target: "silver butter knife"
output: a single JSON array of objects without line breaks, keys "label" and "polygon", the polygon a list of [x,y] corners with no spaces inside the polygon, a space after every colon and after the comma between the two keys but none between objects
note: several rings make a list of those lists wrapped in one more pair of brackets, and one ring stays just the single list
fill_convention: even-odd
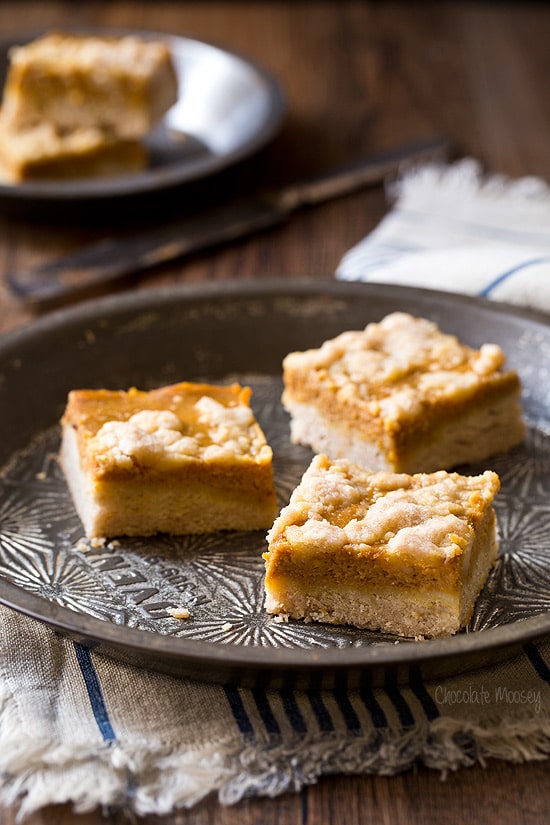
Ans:
[{"label": "silver butter knife", "polygon": [[134,235],[119,238],[109,237],[84,247],[77,251],[30,269],[7,274],[7,281],[14,294],[25,303],[39,309],[85,296],[95,289],[117,281],[127,276],[214,246],[232,241],[281,224],[299,209],[328,201],[368,186],[379,184],[398,172],[406,164],[445,159],[450,151],[450,144],[445,138],[435,137],[416,141],[332,170],[315,178],[293,183],[274,191],[262,192],[190,217],[182,218]]}]

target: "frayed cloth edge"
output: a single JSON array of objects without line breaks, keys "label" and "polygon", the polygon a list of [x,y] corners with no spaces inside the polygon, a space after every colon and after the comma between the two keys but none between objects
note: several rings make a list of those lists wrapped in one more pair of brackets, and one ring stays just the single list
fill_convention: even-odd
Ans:
[{"label": "frayed cloth edge", "polygon": [[441,717],[428,725],[397,731],[375,730],[369,736],[324,734],[282,742],[276,738],[261,744],[253,740],[224,741],[183,753],[146,749],[141,742],[132,747],[116,743],[107,744],[93,753],[74,753],[66,747],[53,750],[51,743],[33,743],[29,765],[17,773],[6,772],[0,776],[0,801],[6,806],[19,805],[19,822],[39,809],[53,804],[72,803],[76,812],[85,812],[100,807],[141,815],[166,814],[178,808],[189,808],[216,791],[221,805],[233,805],[247,797],[274,797],[313,784],[324,775],[395,775],[420,764],[437,771],[444,777],[452,771],[484,763],[492,758],[521,763],[550,757],[550,720],[538,718],[513,722],[498,729],[472,725],[447,717]]},{"label": "frayed cloth edge", "polygon": [[510,209],[510,200],[516,207],[520,204],[538,211],[538,215],[547,214],[550,207],[550,185],[540,177],[532,176],[513,178],[494,172],[485,172],[477,158],[466,157],[452,163],[434,162],[404,166],[402,172],[394,179],[387,181],[386,192],[389,199],[393,201],[401,199],[405,200],[438,196],[462,200],[477,198],[494,205],[503,205]]},{"label": "frayed cloth edge", "polygon": [[302,748],[297,759],[295,748],[287,744],[276,744],[271,748],[259,753],[252,743],[239,757],[242,767],[220,790],[219,797],[223,804],[232,804],[247,796],[275,796],[285,792],[298,791],[303,785],[312,784],[322,776],[341,774],[351,775],[366,774],[391,776],[405,771],[419,764],[438,771],[444,779],[449,772],[476,765],[483,765],[492,758],[519,763],[550,758],[550,719],[518,721],[495,729],[490,729],[442,716],[421,730],[417,727],[398,732],[378,731],[370,738],[347,736],[341,741],[323,737]]}]

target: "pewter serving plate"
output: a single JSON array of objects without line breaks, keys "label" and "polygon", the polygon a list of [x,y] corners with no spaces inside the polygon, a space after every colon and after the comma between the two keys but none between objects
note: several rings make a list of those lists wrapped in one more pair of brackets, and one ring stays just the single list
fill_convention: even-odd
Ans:
[{"label": "pewter serving plate", "polygon": [[[145,291],[91,302],[50,315],[0,340],[0,601],[111,657],[187,677],[276,687],[353,686],[406,680],[421,674],[427,678],[472,669],[513,654],[521,645],[550,633],[550,325],[540,317],[485,302],[444,293],[376,285],[279,280]],[[282,507],[312,456],[308,449],[290,444],[288,419],[281,405],[281,359],[290,350],[312,347],[346,329],[358,329],[396,309],[433,319],[443,328],[476,348],[486,341],[500,344],[522,377],[528,433],[524,446],[464,472],[492,467],[501,475],[502,487],[496,502],[500,528],[500,557],[481,596],[468,630],[446,640],[404,641],[378,633],[297,621],[279,623],[265,612],[263,602],[264,532],[125,539],[101,547],[81,546],[82,530],[56,459],[59,440],[58,422],[69,390],[76,387],[151,388],[180,380],[239,381],[252,385],[254,410],[273,448],[276,485]],[[172,618],[171,609],[189,608],[189,619]]]},{"label": "pewter serving plate", "polygon": [[[68,27],[72,31],[93,35],[117,36],[135,34],[146,39],[163,39],[170,47],[179,84],[178,100],[168,112],[162,122],[145,140],[150,156],[149,168],[139,173],[93,179],[28,181],[15,185],[0,185],[0,200],[51,201],[94,200],[154,192],[203,178],[236,163],[259,149],[273,137],[281,126],[285,111],[285,98],[279,82],[264,69],[239,55],[198,40],[161,33],[113,29],[87,29]],[[8,64],[8,52],[11,47],[28,42],[44,32],[36,32],[0,42],[0,91],[4,85]]]}]

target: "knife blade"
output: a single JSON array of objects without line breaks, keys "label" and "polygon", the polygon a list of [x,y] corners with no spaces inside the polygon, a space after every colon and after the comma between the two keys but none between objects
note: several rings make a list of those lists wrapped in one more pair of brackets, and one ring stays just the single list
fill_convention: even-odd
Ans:
[{"label": "knife blade", "polygon": [[137,234],[123,237],[107,237],[66,255],[29,269],[7,274],[7,282],[14,294],[23,302],[36,308],[42,308],[86,295],[92,290],[120,280],[125,277],[215,246],[233,241],[281,224],[299,209],[312,206],[349,194],[362,188],[379,184],[398,171],[404,164],[445,159],[449,152],[449,142],[445,138],[435,137],[407,143],[382,153],[373,155],[313,178],[289,184],[277,190],[262,192],[190,217],[179,219]]}]

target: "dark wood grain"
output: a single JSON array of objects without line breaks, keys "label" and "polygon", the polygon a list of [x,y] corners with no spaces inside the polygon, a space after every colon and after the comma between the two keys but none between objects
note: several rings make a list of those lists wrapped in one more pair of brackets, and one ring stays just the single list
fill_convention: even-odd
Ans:
[{"label": "dark wood grain", "polygon": [[[444,133],[454,140],[459,153],[478,157],[489,171],[511,176],[538,175],[550,181],[550,105],[548,96],[550,5],[530,2],[373,2],[354,0],[272,0],[268,2],[241,0],[179,2],[126,0],[73,2],[9,2],[0,3],[0,31],[4,38],[37,27],[62,27],[66,24],[143,28],[196,37],[236,50],[263,64],[280,78],[288,97],[289,111],[283,130],[270,146],[237,168],[194,188],[192,197],[181,191],[163,205],[171,215],[195,203],[219,202],[268,182],[281,184],[420,136]],[[483,822],[492,825],[539,825],[549,821],[548,762],[511,765],[495,761],[451,774],[444,782],[436,772],[423,768],[393,777],[331,777],[298,793],[275,799],[246,800],[232,808],[222,808],[213,797],[193,809],[162,817],[145,817],[143,825],[253,825],[353,825],[368,821],[372,825]],[[279,276],[331,278],[343,253],[376,225],[388,207],[382,187],[366,190],[296,214],[290,222],[262,234],[164,266],[126,282],[120,289],[149,289],[161,284]],[[44,262],[115,231],[122,235],[153,223],[156,217],[145,210],[138,214],[93,216],[81,214],[72,222],[0,213],[0,333],[31,321],[34,315],[11,295],[4,280],[7,272]],[[76,816],[69,807],[52,807],[29,818],[29,825],[126,823],[125,816],[94,812]],[[15,810],[0,810],[0,825],[15,825]]]}]

